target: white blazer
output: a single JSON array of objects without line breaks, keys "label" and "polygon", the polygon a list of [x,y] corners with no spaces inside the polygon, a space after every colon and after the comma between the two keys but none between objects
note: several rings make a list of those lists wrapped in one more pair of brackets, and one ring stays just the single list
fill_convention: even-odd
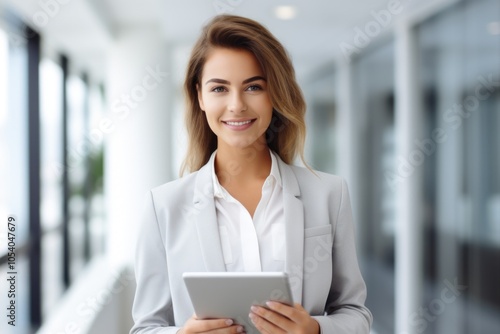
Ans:
[{"label": "white blazer", "polygon": [[[366,297],[366,287],[359,270],[356,252],[350,201],[346,182],[340,177],[319,172],[313,173],[306,168],[288,165],[277,157],[283,185],[286,249],[285,270],[289,275],[294,301],[299,303],[319,322],[322,334],[369,333],[373,315],[364,305]],[[207,164],[198,171],[179,179],[155,188],[148,194],[136,246],[135,271],[137,286],[132,312],[135,324],[129,333],[175,333],[194,312],[182,278],[183,272],[198,271],[226,271],[219,236],[213,193],[212,166]]]}]

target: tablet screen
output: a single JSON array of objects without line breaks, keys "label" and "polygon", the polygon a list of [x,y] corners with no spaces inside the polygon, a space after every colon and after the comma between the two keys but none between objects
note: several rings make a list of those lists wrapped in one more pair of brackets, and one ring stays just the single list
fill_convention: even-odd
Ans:
[{"label": "tablet screen", "polygon": [[248,317],[251,305],[258,305],[266,307],[265,303],[268,301],[278,301],[289,305],[293,305],[293,301],[287,274],[282,272],[189,272],[182,274],[197,317],[201,319],[220,318],[232,318],[236,323],[244,326],[247,333],[256,333],[257,331]]}]

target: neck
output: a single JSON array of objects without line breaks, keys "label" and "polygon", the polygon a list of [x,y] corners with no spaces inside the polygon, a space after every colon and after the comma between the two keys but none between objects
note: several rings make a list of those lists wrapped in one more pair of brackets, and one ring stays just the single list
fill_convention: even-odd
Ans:
[{"label": "neck", "polygon": [[215,171],[221,185],[224,186],[230,183],[237,184],[243,184],[257,180],[264,180],[270,174],[271,164],[272,162],[268,146],[256,145],[242,149],[240,148],[228,147],[224,145],[219,145],[215,159]]}]

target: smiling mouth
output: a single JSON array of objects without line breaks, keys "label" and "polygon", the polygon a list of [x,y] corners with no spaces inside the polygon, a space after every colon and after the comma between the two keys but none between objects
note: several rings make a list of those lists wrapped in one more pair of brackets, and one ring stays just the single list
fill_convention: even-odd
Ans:
[{"label": "smiling mouth", "polygon": [[241,126],[249,124],[255,121],[255,119],[251,119],[253,120],[239,121],[221,121],[224,123],[228,125],[235,126]]}]

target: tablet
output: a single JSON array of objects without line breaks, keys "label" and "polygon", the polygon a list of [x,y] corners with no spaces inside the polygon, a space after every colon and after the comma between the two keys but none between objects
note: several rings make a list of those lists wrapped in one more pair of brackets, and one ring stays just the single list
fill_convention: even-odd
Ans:
[{"label": "tablet", "polygon": [[277,301],[290,305],[294,305],[287,274],[283,272],[185,272],[183,278],[186,286],[197,317],[202,319],[217,318],[228,318],[233,319],[236,323],[244,326],[247,333],[257,333],[256,328],[252,324],[248,316],[251,305],[260,305],[266,307],[265,303],[268,301]]}]

